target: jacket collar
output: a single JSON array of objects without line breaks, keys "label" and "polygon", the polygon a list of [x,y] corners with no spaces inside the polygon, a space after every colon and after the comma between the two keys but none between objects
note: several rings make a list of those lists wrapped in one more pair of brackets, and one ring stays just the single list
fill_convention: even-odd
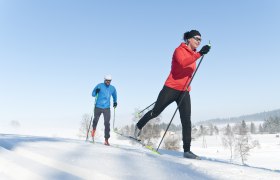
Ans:
[{"label": "jacket collar", "polygon": [[187,43],[181,43],[180,46],[181,47],[185,49],[190,52],[196,52],[196,48],[195,50],[190,49],[186,44]]}]

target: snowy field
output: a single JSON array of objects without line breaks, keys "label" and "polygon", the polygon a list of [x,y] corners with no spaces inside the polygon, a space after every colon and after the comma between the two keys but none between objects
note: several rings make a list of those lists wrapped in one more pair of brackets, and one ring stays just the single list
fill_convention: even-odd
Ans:
[{"label": "snowy field", "polygon": [[222,147],[218,136],[206,136],[207,148],[202,148],[202,140],[199,139],[193,142],[192,151],[202,156],[203,160],[191,160],[182,158],[182,152],[160,150],[162,155],[157,155],[136,144],[132,145],[129,140],[124,139],[113,133],[110,139],[111,147],[103,145],[103,132],[98,132],[97,137],[97,142],[94,144],[77,139],[74,132],[71,137],[70,131],[64,131],[69,133],[69,138],[60,138],[57,133],[47,136],[24,135],[17,133],[8,134],[2,130],[0,136],[0,179],[26,179],[30,180],[51,179],[118,179],[122,180],[139,179],[167,179],[165,180],[199,179],[280,179],[280,161],[279,154],[280,150],[279,139],[272,135],[255,135],[254,138],[259,140],[261,147],[252,150],[246,165],[241,165],[241,161],[237,157],[233,162],[229,162],[230,152]]},{"label": "snowy field", "polygon": [[[249,166],[280,171],[280,155],[279,157],[280,149],[280,138],[276,138],[276,134],[265,134],[261,135],[257,134],[255,135],[251,135],[252,139],[259,140],[260,147],[256,147],[249,152],[248,161],[244,162]],[[222,142],[220,136],[205,136],[207,148],[202,148],[202,138],[192,142],[192,150],[198,154],[202,156],[206,156],[208,157],[220,159],[228,161],[230,160],[230,153],[229,149],[225,149],[222,145]],[[232,163],[241,164],[241,159],[235,156]]]}]

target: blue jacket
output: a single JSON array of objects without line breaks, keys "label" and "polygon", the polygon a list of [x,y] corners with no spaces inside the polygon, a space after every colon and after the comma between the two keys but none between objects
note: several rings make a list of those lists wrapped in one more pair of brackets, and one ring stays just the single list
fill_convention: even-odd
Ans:
[{"label": "blue jacket", "polygon": [[102,108],[102,109],[109,108],[110,108],[110,100],[111,96],[113,97],[113,101],[114,103],[117,102],[117,92],[114,86],[110,85],[108,86],[104,83],[100,83],[94,88],[92,92],[92,96],[95,97],[96,95],[96,91],[95,91],[98,87],[100,90],[100,91],[97,98],[95,107]]}]

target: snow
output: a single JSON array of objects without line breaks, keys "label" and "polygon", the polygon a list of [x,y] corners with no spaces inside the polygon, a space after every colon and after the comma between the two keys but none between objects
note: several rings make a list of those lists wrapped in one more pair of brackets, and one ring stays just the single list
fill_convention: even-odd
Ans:
[{"label": "snow", "polygon": [[160,149],[160,156],[144,148],[138,144],[132,144],[131,141],[124,138],[120,138],[117,134],[111,133],[110,146],[103,145],[103,132],[99,132],[95,144],[77,138],[53,137],[31,135],[0,133],[0,179],[26,179],[30,180],[51,179],[75,179],[128,180],[133,179],[137,180],[148,179],[174,180],[191,179],[274,179],[280,179],[279,141],[274,135],[257,135],[253,137],[258,139],[262,146],[258,149],[253,149],[246,165],[242,165],[237,159],[229,163],[229,151],[219,146],[220,142],[218,137],[212,136],[206,136],[207,148],[202,148],[202,142],[200,139],[193,141],[192,147],[192,151],[202,156],[203,160],[191,160],[182,157],[182,152],[164,150]]},{"label": "snow", "polygon": [[[275,170],[280,170],[280,158],[279,154],[280,150],[280,138],[276,138],[274,134],[258,134],[254,135],[251,135],[252,139],[258,140],[260,144],[260,148],[255,148],[250,151],[250,154],[246,163],[249,166],[261,168]],[[204,155],[208,157],[221,159],[226,160],[228,161],[230,158],[230,154],[229,150],[222,147],[222,143],[220,138],[215,136],[206,136],[207,146],[207,148],[202,148],[202,140],[193,141],[192,144],[193,145],[195,150],[193,150],[199,154]],[[241,163],[240,159],[236,158],[232,163],[239,164]]]}]

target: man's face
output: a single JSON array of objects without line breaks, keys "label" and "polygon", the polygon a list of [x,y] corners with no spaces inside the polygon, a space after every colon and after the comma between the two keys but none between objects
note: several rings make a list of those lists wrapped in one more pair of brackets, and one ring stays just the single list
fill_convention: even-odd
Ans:
[{"label": "man's face", "polygon": [[109,86],[111,82],[111,80],[105,80],[104,83]]}]

